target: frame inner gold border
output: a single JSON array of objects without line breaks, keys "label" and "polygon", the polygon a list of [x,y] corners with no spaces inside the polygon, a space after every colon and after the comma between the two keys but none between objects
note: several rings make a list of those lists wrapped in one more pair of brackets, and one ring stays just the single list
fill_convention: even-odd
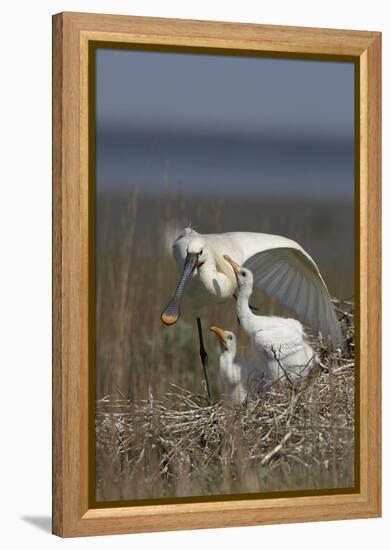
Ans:
[{"label": "frame inner gold border", "polygon": [[[206,502],[236,501],[294,497],[352,494],[360,493],[360,354],[361,350],[360,327],[360,60],[359,56],[266,51],[238,49],[163,45],[89,40],[88,45],[88,256],[88,505],[90,509],[105,508],[115,508],[127,506],[148,506],[152,505]],[[355,248],[355,323],[356,330],[355,377],[355,482],[353,488],[283,491],[257,493],[239,493],[224,495],[217,495],[109,501],[96,501],[95,494],[95,331],[95,299],[96,287],[95,232],[96,223],[95,184],[95,126],[96,114],[95,87],[96,77],[95,54],[97,49],[121,49],[126,50],[215,55],[272,58],[343,62],[354,63],[354,147],[355,151],[354,166],[354,210],[355,228],[354,232]]]}]

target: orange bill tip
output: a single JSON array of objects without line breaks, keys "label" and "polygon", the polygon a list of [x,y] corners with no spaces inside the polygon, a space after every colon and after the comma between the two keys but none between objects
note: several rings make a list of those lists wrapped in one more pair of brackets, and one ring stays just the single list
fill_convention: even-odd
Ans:
[{"label": "orange bill tip", "polygon": [[169,326],[175,324],[178,319],[178,316],[168,315],[167,315],[163,313],[161,316],[161,319],[164,324]]}]

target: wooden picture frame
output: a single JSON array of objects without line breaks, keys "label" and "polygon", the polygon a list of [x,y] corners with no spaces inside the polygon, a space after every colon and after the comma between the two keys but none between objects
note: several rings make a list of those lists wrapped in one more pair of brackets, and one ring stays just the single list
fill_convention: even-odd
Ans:
[{"label": "wooden picture frame", "polygon": [[[340,519],[377,517],[381,514],[381,447],[380,402],[381,398],[380,357],[381,207],[381,34],[376,32],[288,27],[73,13],[61,13],[53,17],[53,532],[62,537],[152,531],[207,528]],[[93,212],[89,207],[90,196],[89,174],[93,168],[89,162],[89,117],[88,90],[90,69],[89,46],[93,42],[116,42],[167,47],[216,49],[221,51],[272,52],[279,56],[345,56],[356,64],[359,99],[359,149],[356,167],[359,186],[359,207],[356,213],[356,225],[360,233],[359,245],[356,250],[359,260],[360,304],[359,319],[360,328],[358,433],[359,447],[359,483],[354,492],[339,494],[290,496],[209,502],[194,502],[115,507],[91,507],[89,496],[89,454],[91,428],[89,403],[92,381],[88,378],[92,338],[89,321],[89,302],[91,295],[89,265],[93,259],[93,250],[90,245]]]}]

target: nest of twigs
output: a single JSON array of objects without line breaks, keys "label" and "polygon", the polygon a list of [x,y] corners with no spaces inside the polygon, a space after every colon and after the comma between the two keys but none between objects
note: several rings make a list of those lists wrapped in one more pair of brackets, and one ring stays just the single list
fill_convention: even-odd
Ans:
[{"label": "nest of twigs", "polygon": [[209,405],[204,396],[193,394],[185,389],[174,386],[172,391],[159,400],[151,396],[148,400],[130,401],[119,395],[111,395],[99,400],[96,407],[96,475],[98,499],[126,499],[174,496],[325,488],[351,486],[354,482],[355,383],[353,305],[349,302],[336,302],[345,339],[344,350],[332,353],[317,343],[319,366],[308,378],[295,383],[283,377],[277,382],[269,386],[264,393],[250,396],[241,406],[235,405],[225,398]]}]

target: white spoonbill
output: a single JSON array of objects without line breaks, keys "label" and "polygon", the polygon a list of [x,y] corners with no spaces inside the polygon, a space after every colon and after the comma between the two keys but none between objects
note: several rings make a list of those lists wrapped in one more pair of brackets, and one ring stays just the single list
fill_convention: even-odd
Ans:
[{"label": "white spoonbill", "polygon": [[250,337],[253,349],[257,356],[264,371],[267,379],[274,381],[285,375],[291,379],[296,379],[307,376],[312,368],[316,363],[315,352],[306,340],[302,324],[295,319],[272,316],[266,316],[254,315],[249,306],[249,299],[253,290],[253,275],[251,271],[240,266],[228,256],[223,256],[231,265],[236,276],[238,285],[237,312],[241,326],[246,334]]},{"label": "white spoonbill", "polygon": [[215,326],[213,326],[208,329],[216,335],[220,344],[221,352],[219,359],[219,376],[221,393],[229,396],[235,404],[240,404],[246,399],[249,394],[254,394],[259,393],[265,388],[266,384],[264,374],[261,370],[242,358],[236,357],[237,349],[236,337],[233,332],[227,331]]},{"label": "white spoonbill", "polygon": [[233,271],[222,258],[227,253],[253,272],[255,286],[275,298],[294,312],[303,323],[309,325],[316,336],[320,333],[335,346],[341,341],[341,335],[339,323],[325,283],[316,264],[309,254],[296,242],[285,237],[259,233],[235,232],[203,235],[188,227],[173,242],[173,253],[179,269],[182,273],[174,294],[161,316],[163,323],[170,326],[177,321],[180,315],[180,304],[182,296],[187,286],[189,295],[197,321],[198,332],[200,341],[200,354],[205,376],[209,400],[210,396],[207,372],[207,356],[203,342],[200,313],[203,306],[231,299],[237,287],[237,282]]}]

